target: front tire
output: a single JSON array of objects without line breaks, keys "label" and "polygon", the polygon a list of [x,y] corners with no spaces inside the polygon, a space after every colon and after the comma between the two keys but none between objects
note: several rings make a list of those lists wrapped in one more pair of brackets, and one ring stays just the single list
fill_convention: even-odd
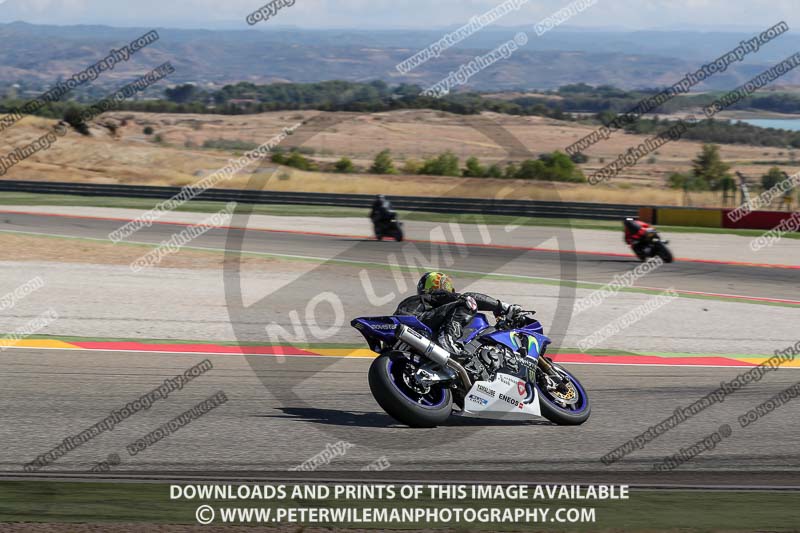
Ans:
[{"label": "front tire", "polygon": [[581,425],[589,418],[591,411],[591,406],[588,395],[583,387],[575,377],[563,368],[551,362],[551,364],[560,374],[568,379],[575,393],[578,394],[578,401],[573,405],[566,407],[557,403],[552,393],[537,379],[536,387],[539,397],[539,404],[542,416],[554,423],[560,425]]},{"label": "front tire", "polygon": [[428,393],[424,394],[414,389],[404,377],[409,372],[411,363],[402,353],[380,355],[370,366],[368,377],[369,385],[374,398],[387,414],[402,424],[419,428],[431,428],[443,423],[448,419],[452,411],[452,397],[450,389],[439,386],[430,388]]}]

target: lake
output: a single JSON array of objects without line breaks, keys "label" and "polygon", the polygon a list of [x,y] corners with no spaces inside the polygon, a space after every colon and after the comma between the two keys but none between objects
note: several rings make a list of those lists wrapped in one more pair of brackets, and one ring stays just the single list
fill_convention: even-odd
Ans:
[{"label": "lake", "polygon": [[767,128],[774,128],[795,131],[800,131],[800,118],[796,119],[747,119],[739,120],[739,122],[747,123],[758,127]]}]

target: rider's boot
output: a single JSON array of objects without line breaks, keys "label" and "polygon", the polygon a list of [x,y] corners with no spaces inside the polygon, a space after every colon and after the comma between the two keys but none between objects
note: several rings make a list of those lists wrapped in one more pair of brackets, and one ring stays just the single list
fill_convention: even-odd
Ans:
[{"label": "rider's boot", "polygon": [[466,357],[464,346],[459,340],[462,333],[460,324],[456,322],[452,322],[441,328],[437,340],[439,345],[450,353],[455,359],[460,360]]}]

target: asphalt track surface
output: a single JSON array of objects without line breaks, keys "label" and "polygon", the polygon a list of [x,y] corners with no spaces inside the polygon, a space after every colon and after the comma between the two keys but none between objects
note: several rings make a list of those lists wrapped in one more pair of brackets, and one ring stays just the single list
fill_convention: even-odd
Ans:
[{"label": "asphalt track surface", "polygon": [[[7,476],[23,475],[22,465],[57,445],[64,437],[75,434],[208,356],[215,368],[162,401],[71,452],[36,476],[89,475],[92,465],[115,453],[122,459],[109,475],[167,477],[222,475],[244,479],[286,479],[301,475],[288,470],[342,440],[354,446],[310,477],[370,478],[361,468],[384,456],[392,465],[378,479],[538,480],[552,479],[601,480],[615,479],[654,484],[744,486],[796,486],[800,472],[800,424],[796,402],[780,407],[748,428],[739,428],[737,417],[800,380],[800,372],[787,368],[772,373],[714,405],[609,467],[600,462],[600,457],[660,421],[746,370],[731,368],[576,365],[571,367],[589,392],[593,406],[591,419],[580,427],[557,427],[545,421],[489,421],[454,418],[442,428],[417,430],[396,425],[373,401],[367,383],[368,359],[310,358],[9,349],[1,353],[0,468]],[[417,244],[427,256],[452,251],[455,269],[550,278],[572,276],[577,280],[603,283],[636,264],[617,256],[581,255],[566,257],[557,253],[470,247],[466,249]],[[698,263],[675,263],[648,275],[648,286],[766,298],[797,298],[800,270]],[[195,240],[191,246],[222,249],[234,247],[253,252],[385,264],[393,248],[397,253],[402,245],[276,232],[248,232],[239,244],[240,231],[212,230]],[[0,230],[101,239],[120,226],[118,221],[6,214],[0,216]],[[135,456],[126,453],[127,445],[221,389],[231,400]],[[723,424],[730,424],[733,435],[669,474],[654,474],[652,465],[709,435]],[[138,231],[131,241],[158,243],[169,238],[179,229],[172,225],[157,225]]]},{"label": "asphalt track surface", "polygon": [[[597,254],[575,254],[495,247],[441,245],[424,243],[411,243],[420,253],[416,257],[437,258],[443,262],[448,253],[452,260],[451,269],[471,272],[505,274],[553,279],[564,279],[606,284],[617,274],[623,274],[639,264],[634,258]],[[368,262],[380,265],[390,265],[392,255],[404,257],[403,244],[318,235],[272,231],[248,231],[213,229],[191,242],[191,246],[227,251],[234,256],[237,250],[291,256],[297,258],[332,258],[345,262]],[[715,263],[677,262],[651,272],[647,277],[647,287],[749,297],[800,300],[800,270]],[[84,218],[0,213],[0,230],[27,233],[108,240],[108,234],[122,226],[120,221]],[[135,233],[128,241],[157,244],[169,239],[185,226],[175,224],[154,224]],[[570,245],[569,230],[554,227],[552,237],[563,247]],[[532,249],[544,243],[526,243]],[[324,232],[332,228],[319,228]]]}]

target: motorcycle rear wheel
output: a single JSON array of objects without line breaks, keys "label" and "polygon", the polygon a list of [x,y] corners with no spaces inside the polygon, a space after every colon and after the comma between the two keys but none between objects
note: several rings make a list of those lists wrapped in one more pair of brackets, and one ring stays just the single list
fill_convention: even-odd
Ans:
[{"label": "motorcycle rear wheel", "polygon": [[442,386],[433,386],[425,393],[414,389],[412,381],[405,379],[410,371],[413,371],[413,366],[406,356],[399,352],[383,355],[375,359],[370,367],[368,375],[369,386],[374,398],[387,414],[402,424],[417,428],[428,428],[435,427],[448,419],[452,412],[452,395],[450,389]]},{"label": "motorcycle rear wheel", "polygon": [[655,253],[666,263],[672,263],[674,259],[672,252],[662,243],[660,242],[655,245]]}]

